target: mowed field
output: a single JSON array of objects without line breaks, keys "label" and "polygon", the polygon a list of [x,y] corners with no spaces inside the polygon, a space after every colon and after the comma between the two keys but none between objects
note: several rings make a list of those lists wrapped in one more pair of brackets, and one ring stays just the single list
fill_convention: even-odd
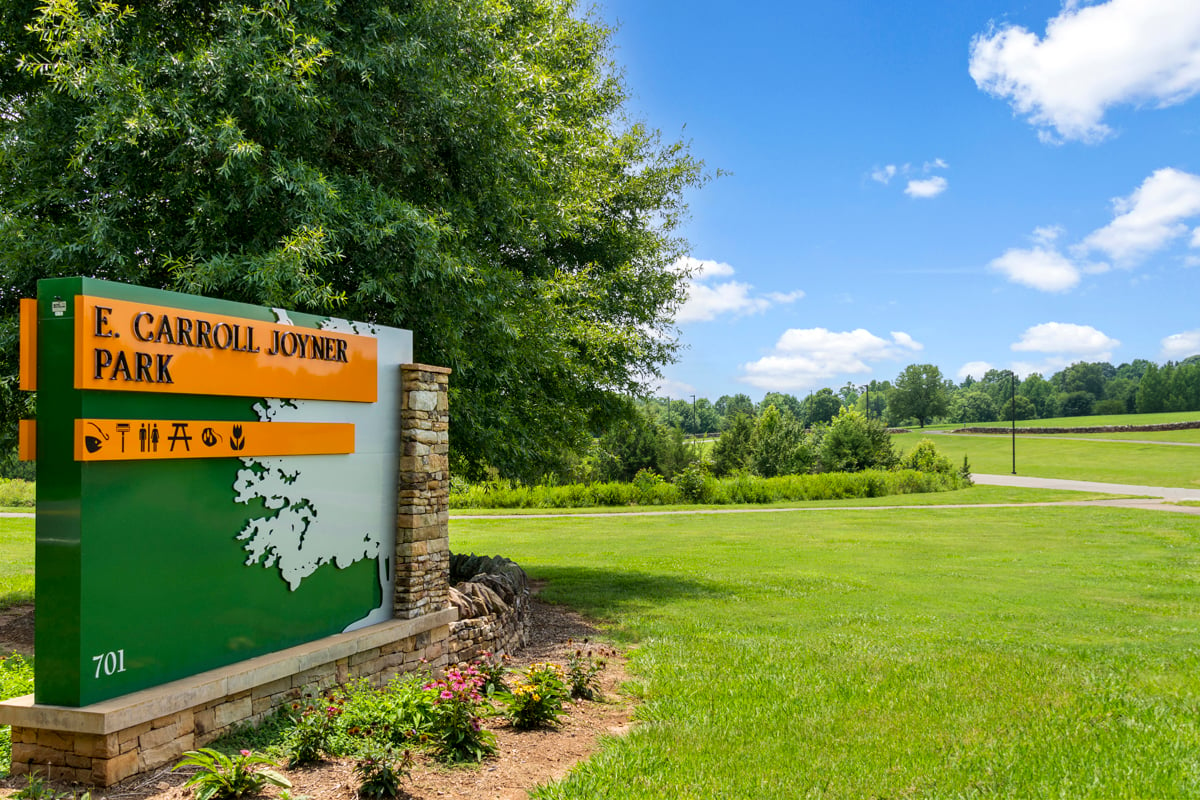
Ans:
[{"label": "mowed field", "polygon": [[804,514],[452,521],[453,551],[509,555],[546,584],[543,595],[605,621],[614,639],[631,646],[641,724],[578,769],[565,783],[538,791],[537,798],[1200,797],[1200,535],[1194,516],[1107,508],[956,509],[908,508],[881,512],[823,511]]}]

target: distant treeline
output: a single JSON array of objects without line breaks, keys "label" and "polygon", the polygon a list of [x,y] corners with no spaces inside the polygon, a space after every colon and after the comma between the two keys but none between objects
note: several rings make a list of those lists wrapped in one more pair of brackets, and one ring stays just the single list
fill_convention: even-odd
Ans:
[{"label": "distant treeline", "polygon": [[839,389],[823,388],[802,396],[769,391],[758,404],[745,394],[723,395],[714,401],[701,397],[681,399],[650,398],[639,401],[649,418],[668,427],[676,427],[691,436],[727,430],[740,413],[755,418],[772,405],[805,427],[830,422],[845,405],[893,427],[944,422],[969,424],[1013,419],[1014,399],[1016,420],[1135,413],[1200,411],[1200,355],[1183,360],[1160,365],[1141,358],[1118,366],[1102,362],[1078,362],[1047,377],[1037,373],[1015,380],[1008,370],[991,369],[979,380],[968,377],[958,384],[943,377],[936,365],[910,365],[893,381],[872,381],[866,384],[847,383]]}]

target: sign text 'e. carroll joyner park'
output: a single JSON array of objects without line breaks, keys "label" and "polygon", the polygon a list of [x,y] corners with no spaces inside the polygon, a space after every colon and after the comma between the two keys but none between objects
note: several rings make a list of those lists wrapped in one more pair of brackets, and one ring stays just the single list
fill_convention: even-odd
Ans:
[{"label": "sign text 'e. carroll joyner park'", "polygon": [[38,390],[37,426],[23,425],[23,452],[37,455],[37,703],[71,706],[88,704],[336,633],[391,619],[398,448],[399,365],[413,361],[410,331],[82,278],[40,280],[37,300],[22,301],[22,388]]}]

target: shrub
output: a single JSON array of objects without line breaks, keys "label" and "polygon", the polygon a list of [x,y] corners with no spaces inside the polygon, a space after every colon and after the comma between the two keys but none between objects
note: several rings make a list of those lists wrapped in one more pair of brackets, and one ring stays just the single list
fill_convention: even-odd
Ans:
[{"label": "shrub", "polygon": [[708,470],[702,461],[690,465],[677,474],[673,481],[685,501],[692,503],[706,503],[710,484]]},{"label": "shrub", "polygon": [[15,507],[33,507],[35,503],[35,483],[25,480],[0,478],[0,506]]},{"label": "shrub", "polygon": [[866,469],[892,467],[896,461],[890,437],[881,421],[866,418],[862,413],[850,407],[843,407],[830,425],[823,438],[820,449],[820,462],[825,472],[855,472]]},{"label": "shrub", "polygon": [[949,458],[941,454],[933,441],[927,438],[922,438],[909,452],[905,454],[900,463],[903,468],[928,473],[951,474],[955,472],[955,468]]},{"label": "shrub", "polygon": [[342,713],[339,707],[323,701],[321,697],[305,697],[303,700],[293,703],[291,716],[292,726],[288,733],[285,747],[290,767],[313,763],[320,760],[330,749],[330,743],[335,719]]}]

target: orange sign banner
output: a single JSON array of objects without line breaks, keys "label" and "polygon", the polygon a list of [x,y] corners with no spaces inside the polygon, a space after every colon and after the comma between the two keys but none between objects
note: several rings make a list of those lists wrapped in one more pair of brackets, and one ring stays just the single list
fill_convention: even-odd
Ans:
[{"label": "orange sign banner", "polygon": [[355,452],[354,425],[349,423],[264,422],[122,419],[76,419],[75,423],[74,456],[76,461],[160,460],[172,459],[333,454],[347,454]]},{"label": "orange sign banner", "polygon": [[91,296],[75,297],[75,388],[80,389],[372,402],[377,400],[377,339],[363,336]]},{"label": "orange sign banner", "polygon": [[21,298],[19,306],[19,389],[27,391],[35,391],[37,387],[37,300],[29,298]]}]

